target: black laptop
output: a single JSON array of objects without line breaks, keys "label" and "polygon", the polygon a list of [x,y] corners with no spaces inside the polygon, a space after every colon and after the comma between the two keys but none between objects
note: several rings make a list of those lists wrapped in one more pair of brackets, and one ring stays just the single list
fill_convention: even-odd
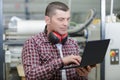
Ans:
[{"label": "black laptop", "polygon": [[63,67],[62,69],[67,69],[71,68],[84,67],[90,65],[99,64],[97,63],[102,63],[102,61],[103,61],[108,47],[110,40],[111,39],[103,39],[105,40],[100,40],[90,41],[86,42],[86,47],[85,45],[84,51],[82,57],[82,59],[80,65],[72,65]]}]

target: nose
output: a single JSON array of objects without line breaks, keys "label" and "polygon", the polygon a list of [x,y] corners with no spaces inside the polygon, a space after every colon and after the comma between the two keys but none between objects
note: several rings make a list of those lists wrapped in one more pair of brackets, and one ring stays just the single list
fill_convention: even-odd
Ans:
[{"label": "nose", "polygon": [[68,26],[69,21],[68,20],[64,20],[64,25],[67,26]]}]

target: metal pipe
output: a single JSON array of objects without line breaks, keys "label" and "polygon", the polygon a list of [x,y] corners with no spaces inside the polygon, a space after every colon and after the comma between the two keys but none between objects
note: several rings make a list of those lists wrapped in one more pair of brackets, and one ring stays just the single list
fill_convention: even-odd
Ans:
[{"label": "metal pipe", "polygon": [[69,3],[68,1],[69,8],[71,12],[71,5],[72,1],[70,0],[69,1]]},{"label": "metal pipe", "polygon": [[96,10],[95,9],[91,9],[90,12],[88,19],[86,20],[84,24],[75,26],[75,28],[71,29],[68,30],[68,33],[69,35],[74,34],[80,32],[81,32],[88,27],[91,22],[92,22],[96,15]]},{"label": "metal pipe", "polygon": [[[101,30],[100,28],[101,35],[101,39],[105,39],[105,24],[106,10],[106,0],[101,0],[101,28],[100,26]],[[105,59],[101,65],[100,70],[100,80],[105,80]]]},{"label": "metal pipe", "polygon": [[113,0],[111,0],[110,12],[111,17],[113,14]]}]

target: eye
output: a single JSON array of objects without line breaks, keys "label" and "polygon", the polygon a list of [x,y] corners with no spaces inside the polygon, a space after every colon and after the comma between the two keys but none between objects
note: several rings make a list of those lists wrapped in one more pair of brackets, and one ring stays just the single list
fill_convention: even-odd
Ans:
[{"label": "eye", "polygon": [[58,18],[59,21],[63,21],[65,19],[63,18]]},{"label": "eye", "polygon": [[70,18],[68,18],[67,21],[70,21]]}]

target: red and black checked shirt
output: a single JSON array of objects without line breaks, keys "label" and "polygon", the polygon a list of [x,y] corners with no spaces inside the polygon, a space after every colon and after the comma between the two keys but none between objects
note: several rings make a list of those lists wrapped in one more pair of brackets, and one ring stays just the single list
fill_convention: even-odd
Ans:
[{"label": "red and black checked shirt", "polygon": [[[36,35],[30,39],[26,41],[23,47],[22,54],[22,61],[25,73],[25,75],[27,79],[28,80],[61,80],[61,72],[60,68],[63,67],[63,63],[61,57],[60,59],[60,54],[58,49],[57,49],[56,45],[50,43],[47,38],[47,35],[43,32],[44,33],[40,33]],[[63,56],[66,57],[64,56],[71,55],[71,54],[78,55],[79,53],[79,48],[77,44],[74,40],[70,39],[68,39],[64,45],[62,47]],[[79,76],[76,72],[74,68],[72,69],[66,69],[67,80],[87,80],[87,79],[86,75],[85,77]]]}]

